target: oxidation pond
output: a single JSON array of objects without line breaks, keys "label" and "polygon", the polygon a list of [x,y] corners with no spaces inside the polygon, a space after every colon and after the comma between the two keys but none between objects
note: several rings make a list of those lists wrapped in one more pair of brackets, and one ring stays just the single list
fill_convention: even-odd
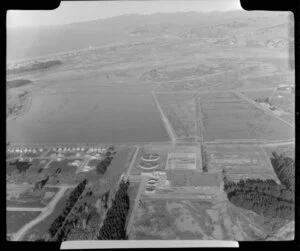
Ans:
[{"label": "oxidation pond", "polygon": [[169,137],[165,129],[158,110],[151,94],[144,94],[112,93],[99,94],[99,92],[91,93],[51,94],[35,96],[32,100],[30,110],[22,116],[7,121],[7,138],[10,142],[29,143],[47,143],[114,142],[160,142],[169,141]]}]

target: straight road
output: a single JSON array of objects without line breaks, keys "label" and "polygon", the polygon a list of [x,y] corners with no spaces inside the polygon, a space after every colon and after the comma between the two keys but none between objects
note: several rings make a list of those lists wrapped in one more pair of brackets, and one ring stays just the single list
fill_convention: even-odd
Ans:
[{"label": "straight road", "polygon": [[132,168],[136,160],[136,158],[138,154],[140,147],[141,146],[137,146],[133,157],[131,161],[130,165],[126,173],[128,175],[129,175]]},{"label": "straight road", "polygon": [[9,211],[44,211],[45,209],[46,208],[41,208],[35,207],[36,208],[31,207],[33,208],[29,207],[6,207],[6,210]]},{"label": "straight road", "polygon": [[152,92],[152,95],[159,110],[162,118],[162,122],[163,121],[167,131],[171,139],[173,145],[175,145],[176,141],[176,135],[169,121],[165,115],[156,97],[154,92]]},{"label": "straight road", "polygon": [[127,234],[127,236],[130,232],[130,231],[133,221],[135,213],[136,209],[137,210],[139,203],[142,192],[145,190],[147,182],[149,177],[147,177],[143,176],[142,178],[141,176],[141,180],[140,184],[136,197],[134,201],[134,205],[129,219],[128,222],[126,230]]}]

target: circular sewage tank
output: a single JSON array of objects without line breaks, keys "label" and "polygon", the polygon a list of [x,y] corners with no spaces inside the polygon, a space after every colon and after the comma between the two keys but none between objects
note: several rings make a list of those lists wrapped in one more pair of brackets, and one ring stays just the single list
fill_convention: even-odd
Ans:
[{"label": "circular sewage tank", "polygon": [[155,169],[160,165],[156,162],[151,162],[153,161],[149,162],[143,161],[141,163],[140,161],[139,167],[142,169],[148,170]]},{"label": "circular sewage tank", "polygon": [[158,154],[154,153],[146,153],[148,154],[144,154],[141,158],[141,160],[146,161],[155,161],[159,160],[160,156]]}]

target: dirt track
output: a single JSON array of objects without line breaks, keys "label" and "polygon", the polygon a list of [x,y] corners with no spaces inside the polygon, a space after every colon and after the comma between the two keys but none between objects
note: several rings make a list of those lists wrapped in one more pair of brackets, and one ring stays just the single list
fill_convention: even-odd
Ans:
[{"label": "dirt track", "polygon": [[15,241],[21,241],[29,229],[38,223],[43,220],[52,213],[57,203],[65,193],[68,188],[71,188],[68,186],[62,186],[60,190],[51,201],[47,206],[43,212],[36,218],[25,225],[16,233],[12,236],[12,239]]}]

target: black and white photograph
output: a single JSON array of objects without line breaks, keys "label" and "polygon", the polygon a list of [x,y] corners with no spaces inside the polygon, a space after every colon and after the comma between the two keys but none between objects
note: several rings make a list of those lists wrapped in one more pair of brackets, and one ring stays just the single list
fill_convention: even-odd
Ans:
[{"label": "black and white photograph", "polygon": [[292,241],[295,237],[295,93],[294,14],[288,11],[245,11],[238,0],[161,1],[65,1],[55,10],[8,10],[6,18],[6,236],[7,241],[46,242],[122,240],[127,241],[173,240],[232,241]]}]

